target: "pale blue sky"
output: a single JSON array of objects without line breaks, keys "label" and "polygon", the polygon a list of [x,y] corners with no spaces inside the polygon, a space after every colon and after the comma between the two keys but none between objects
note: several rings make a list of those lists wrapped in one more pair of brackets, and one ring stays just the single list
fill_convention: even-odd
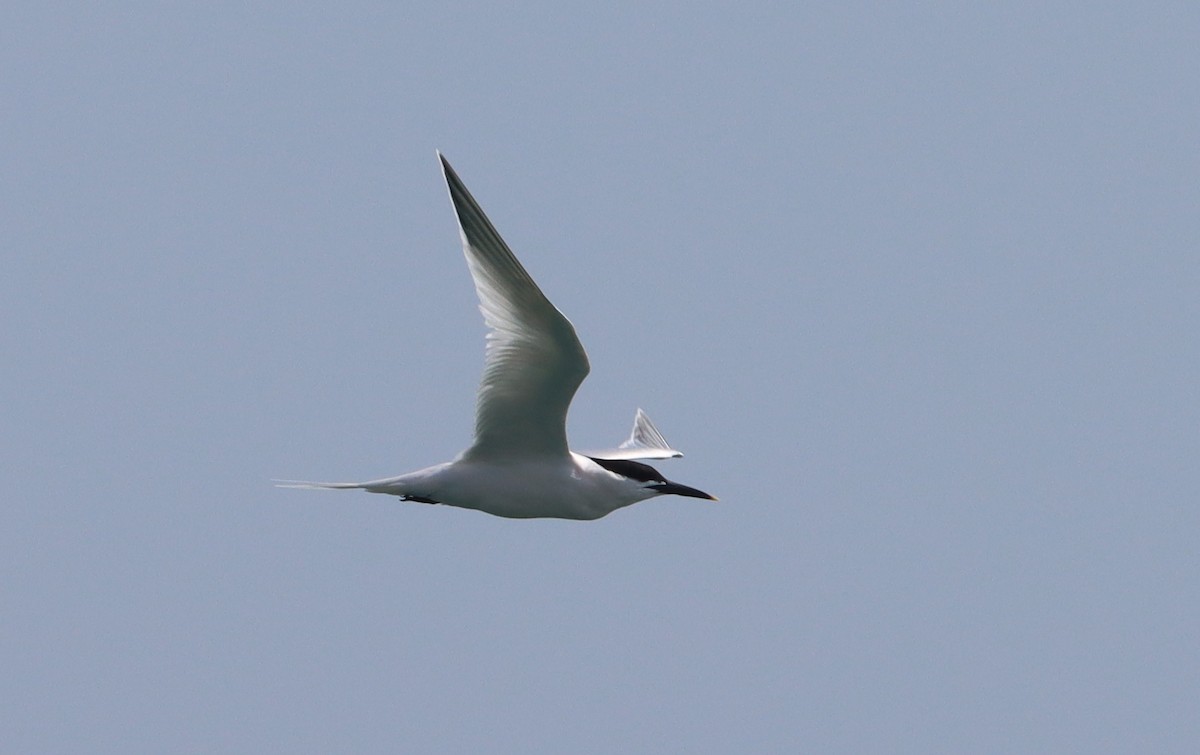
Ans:
[{"label": "pale blue sky", "polygon": [[[0,736],[14,752],[1191,752],[1200,738],[1199,472],[1200,170],[1200,10],[1192,3],[651,4],[239,3],[16,4],[0,13],[0,478],[6,503],[0,510]],[[433,150],[443,150],[547,294],[574,322],[594,364],[570,417],[576,447],[617,442],[641,405],[686,457],[660,465],[669,476],[721,496],[720,504],[668,497],[591,522],[519,521],[371,496],[272,489],[270,477],[364,480],[449,459],[469,441],[484,333]]]}]

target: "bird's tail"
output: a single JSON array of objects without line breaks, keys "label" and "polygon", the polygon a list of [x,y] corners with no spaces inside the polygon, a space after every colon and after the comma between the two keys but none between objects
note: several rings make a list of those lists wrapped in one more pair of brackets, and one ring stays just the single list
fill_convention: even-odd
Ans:
[{"label": "bird's tail", "polygon": [[287,488],[310,489],[360,489],[364,487],[363,483],[345,482],[321,482],[289,480],[277,480],[272,480],[276,487]]}]

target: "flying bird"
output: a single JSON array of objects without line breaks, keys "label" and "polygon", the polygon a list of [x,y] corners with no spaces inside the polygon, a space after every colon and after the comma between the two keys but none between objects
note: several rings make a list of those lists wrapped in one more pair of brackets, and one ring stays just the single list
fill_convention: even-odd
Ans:
[{"label": "flying bird", "polygon": [[597,519],[626,506],[661,495],[676,495],[716,501],[714,495],[669,480],[642,460],[683,456],[670,447],[642,410],[638,408],[630,437],[615,449],[584,454],[569,451],[566,436],[566,418],[570,402],[590,369],[588,359],[570,321],[550,302],[511,251],[441,152],[437,153],[459,225],[463,247],[487,329],[485,367],[477,395],[474,442],[454,460],[395,477],[362,482],[321,482],[277,481],[283,487],[358,489],[397,496],[402,500],[467,508],[509,518]]}]

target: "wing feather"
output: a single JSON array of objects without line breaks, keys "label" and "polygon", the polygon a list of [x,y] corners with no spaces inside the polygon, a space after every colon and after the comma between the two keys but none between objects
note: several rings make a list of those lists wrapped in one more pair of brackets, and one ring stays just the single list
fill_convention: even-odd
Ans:
[{"label": "wing feather", "polygon": [[509,248],[447,161],[439,152],[447,187],[458,219],[465,254],[487,328],[485,366],[477,398],[474,444],[463,453],[463,458],[486,459],[568,454],[565,425],[570,402],[589,370],[588,359],[571,323],[545,296]]},{"label": "wing feather", "polygon": [[643,410],[638,408],[630,437],[617,448],[613,449],[588,453],[587,455],[595,459],[616,460],[662,459],[683,457],[682,453],[671,447]]}]

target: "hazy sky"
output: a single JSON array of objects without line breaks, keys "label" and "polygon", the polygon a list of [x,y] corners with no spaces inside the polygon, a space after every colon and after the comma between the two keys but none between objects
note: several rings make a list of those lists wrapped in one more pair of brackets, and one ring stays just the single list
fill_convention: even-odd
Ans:
[{"label": "hazy sky", "polygon": [[[1200,735],[1200,573],[1200,338],[1200,7],[1193,3],[630,3],[293,3],[14,3],[0,13],[0,565],[0,738],[12,752],[1193,752]],[[435,156],[442,149],[544,290],[575,324],[594,365],[569,418],[576,447],[604,447],[622,439],[640,405],[686,458],[660,464],[667,476],[721,496],[721,503],[664,497],[592,522],[522,521],[362,494],[273,489],[270,478],[361,479],[397,474],[450,458],[469,442],[484,333]]]}]

